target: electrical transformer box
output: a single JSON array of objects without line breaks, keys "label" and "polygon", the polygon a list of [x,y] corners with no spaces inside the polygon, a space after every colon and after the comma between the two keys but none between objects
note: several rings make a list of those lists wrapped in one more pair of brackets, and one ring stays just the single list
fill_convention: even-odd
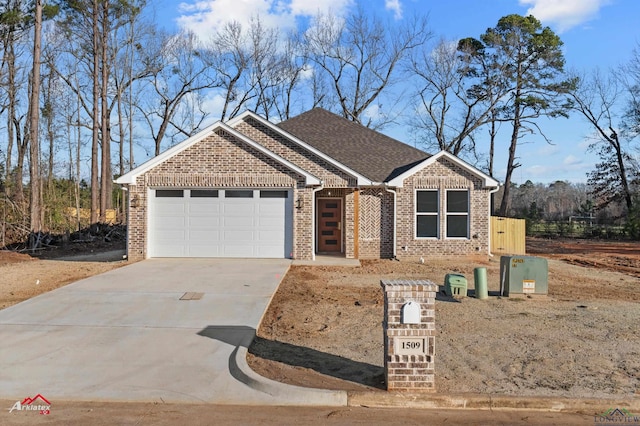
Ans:
[{"label": "electrical transformer box", "polygon": [[535,294],[536,295],[547,295],[548,291],[548,263],[546,259],[532,256],[501,256],[500,265],[501,292],[503,296]]}]

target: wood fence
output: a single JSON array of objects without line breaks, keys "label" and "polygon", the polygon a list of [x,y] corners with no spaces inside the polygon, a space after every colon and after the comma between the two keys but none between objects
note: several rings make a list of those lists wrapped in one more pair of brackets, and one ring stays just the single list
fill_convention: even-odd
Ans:
[{"label": "wood fence", "polygon": [[491,253],[519,255],[526,255],[525,242],[526,231],[524,219],[516,219],[491,216]]},{"label": "wood fence", "polygon": [[[112,224],[116,222],[117,216],[117,211],[114,209],[106,209],[106,223]],[[66,207],[65,212],[67,217],[75,219],[77,216],[77,212],[76,208],[72,207]],[[89,221],[90,216],[90,210],[82,208],[80,210],[80,219]]]}]

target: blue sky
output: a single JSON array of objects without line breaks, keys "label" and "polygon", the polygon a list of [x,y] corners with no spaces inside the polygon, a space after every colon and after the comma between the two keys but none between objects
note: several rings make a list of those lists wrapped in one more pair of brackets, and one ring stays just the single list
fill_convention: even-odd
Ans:
[{"label": "blue sky", "polygon": [[[634,0],[232,0],[185,0],[179,3],[172,0],[155,0],[158,21],[168,29],[188,28],[205,37],[229,19],[247,22],[252,15],[259,13],[264,23],[284,29],[290,28],[314,15],[320,9],[337,14],[346,13],[359,3],[365,10],[387,19],[404,19],[416,11],[429,14],[429,26],[436,39],[442,38],[454,40],[464,37],[479,37],[488,27],[493,27],[502,16],[514,13],[523,15],[532,14],[559,34],[564,43],[566,68],[582,72],[599,67],[605,70],[628,61],[634,48],[640,46],[640,1]],[[547,144],[541,137],[529,137],[518,148],[518,162],[523,165],[515,171],[513,182],[520,183],[527,181],[549,183],[558,180],[585,182],[587,172],[591,170],[598,159],[593,155],[585,152],[590,140],[591,128],[576,114],[567,120],[540,121],[541,126],[554,145]],[[499,180],[503,180],[506,167],[509,130],[506,125],[501,135],[502,143],[497,147],[495,176]],[[411,144],[405,128],[398,126],[383,130],[391,136]]]}]

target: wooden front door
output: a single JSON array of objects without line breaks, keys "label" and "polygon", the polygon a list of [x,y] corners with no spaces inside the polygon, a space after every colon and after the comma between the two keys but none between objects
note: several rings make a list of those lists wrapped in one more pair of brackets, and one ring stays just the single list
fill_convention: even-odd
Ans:
[{"label": "wooden front door", "polygon": [[327,199],[321,198],[317,200],[317,219],[318,233],[317,237],[318,243],[318,252],[338,253],[342,252],[342,199]]}]

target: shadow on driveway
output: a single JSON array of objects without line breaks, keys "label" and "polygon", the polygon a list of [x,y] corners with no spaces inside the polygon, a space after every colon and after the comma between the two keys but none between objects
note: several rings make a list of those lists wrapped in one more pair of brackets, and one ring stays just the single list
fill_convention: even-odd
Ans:
[{"label": "shadow on driveway", "polygon": [[256,337],[255,329],[245,326],[209,326],[199,332],[198,335],[218,340],[237,347],[229,360],[229,369],[234,378],[242,382],[246,380],[243,373],[238,369],[234,357],[239,346],[248,347],[250,353],[261,358],[286,364],[291,366],[311,369],[321,374],[375,388],[386,389],[384,382],[384,367],[356,361],[310,348],[298,346],[287,343]]}]

